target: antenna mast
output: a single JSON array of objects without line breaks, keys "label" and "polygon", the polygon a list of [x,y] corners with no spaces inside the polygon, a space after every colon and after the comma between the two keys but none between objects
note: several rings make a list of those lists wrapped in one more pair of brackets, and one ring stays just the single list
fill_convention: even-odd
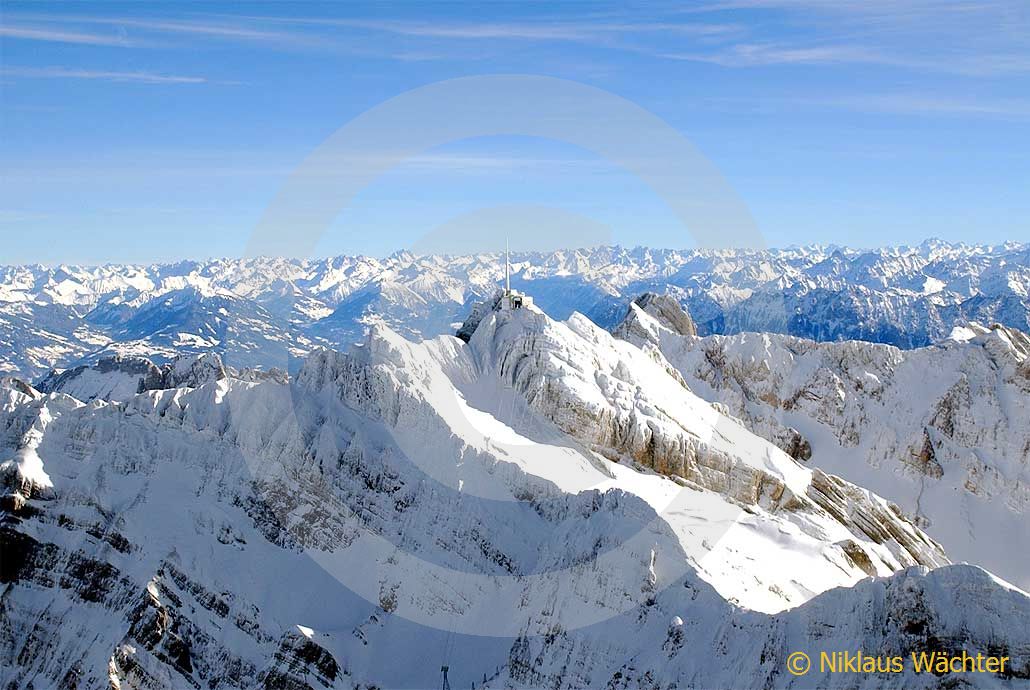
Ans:
[{"label": "antenna mast", "polygon": [[511,295],[510,282],[510,272],[509,251],[509,247],[508,240],[506,237],[505,264],[505,295]]}]

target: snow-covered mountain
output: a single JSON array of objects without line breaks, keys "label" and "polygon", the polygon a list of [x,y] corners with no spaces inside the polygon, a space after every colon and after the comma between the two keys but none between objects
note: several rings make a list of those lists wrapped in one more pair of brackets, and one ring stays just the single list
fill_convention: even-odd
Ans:
[{"label": "snow-covered mountain", "polygon": [[181,357],[165,366],[122,357],[47,379],[47,394],[9,378],[0,385],[0,472],[3,476],[0,659],[2,687],[231,688],[437,687],[443,665],[454,687],[645,688],[742,686],[786,688],[936,688],[951,680],[918,673],[790,675],[784,660],[794,651],[867,649],[890,656],[925,650],[1009,655],[1008,672],[971,679],[983,687],[1016,688],[1030,680],[1030,596],[972,565],[950,565],[942,548],[896,506],[865,489],[802,464],[696,395],[658,347],[619,340],[580,314],[556,322],[537,309],[493,310],[487,304],[465,323],[461,333],[414,342],[381,321],[372,323],[364,343],[344,353],[316,349],[290,379],[234,369],[214,359]]},{"label": "snow-covered mountain", "polygon": [[[293,371],[315,346],[345,347],[361,339],[370,322],[379,319],[409,337],[429,337],[450,332],[476,302],[490,296],[502,277],[503,263],[498,255],[418,256],[401,252],[387,258],[347,257],[313,260],[260,259],[195,261],[150,266],[56,267],[27,266],[0,268],[0,371],[35,380],[49,370],[93,362],[99,355],[137,355],[163,362],[177,354],[215,352],[235,367],[274,366]],[[667,250],[612,247],[514,255],[514,287],[527,290],[550,315],[564,320],[576,310],[606,329],[617,325],[631,299],[644,292],[671,293],[690,309],[701,335],[773,331],[823,341],[861,339],[909,348],[931,344],[948,335],[954,326],[976,321],[1027,330],[1030,307],[1030,245],[1011,243],[994,247],[956,245],[933,241],[914,247],[861,250],[831,247],[812,247],[781,250]]]},{"label": "snow-covered mountain", "polygon": [[730,336],[697,337],[682,325],[690,320],[673,298],[654,296],[632,305],[615,334],[631,342],[658,350],[699,396],[722,405],[751,430],[811,465],[846,478],[891,499],[945,546],[951,558],[978,563],[1022,586],[1030,587],[1030,536],[1026,529],[1030,505],[1030,336],[997,324],[989,328],[975,324],[955,329],[951,336],[932,346],[908,350],[864,342],[821,343],[783,335],[746,333]]},{"label": "snow-covered mountain", "polygon": [[272,379],[285,383],[288,379],[286,372],[273,368],[268,370],[236,369],[225,366],[218,355],[209,353],[201,355],[179,355],[160,367],[147,358],[115,356],[101,358],[93,365],[81,365],[61,373],[53,372],[37,384],[38,390],[44,393],[63,393],[86,403],[97,399],[114,402],[124,402],[145,391],[184,387],[195,388],[207,383],[228,378],[250,381]]}]

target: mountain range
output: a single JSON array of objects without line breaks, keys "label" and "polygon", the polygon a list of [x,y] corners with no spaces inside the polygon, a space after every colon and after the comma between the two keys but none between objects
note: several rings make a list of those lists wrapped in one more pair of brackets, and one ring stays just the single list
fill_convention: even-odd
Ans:
[{"label": "mountain range", "polygon": [[[501,255],[418,256],[402,251],[385,259],[359,257],[301,260],[265,258],[179,262],[166,265],[34,266],[0,267],[0,371],[34,380],[50,371],[92,362],[106,354],[131,354],[165,362],[177,354],[215,352],[232,366],[296,369],[304,355],[319,346],[342,348],[361,340],[370,322],[381,320],[408,337],[429,337],[452,332],[475,303],[491,295],[504,275]],[[611,247],[513,255],[513,287],[529,292],[548,315],[562,320],[579,311],[604,329],[619,323],[630,301],[646,291],[673,295],[687,308],[702,335],[750,332],[781,333],[819,341],[864,340],[909,348],[929,345],[947,337],[953,328],[974,321],[1027,330],[1030,307],[1030,245],[1011,243],[990,247],[929,241],[919,246],[862,250],[834,247],[811,247],[776,250],[669,250]]]},{"label": "mountain range", "polygon": [[[534,306],[505,309],[496,256],[203,262],[151,267],[15,268],[4,272],[4,377],[0,378],[0,687],[153,688],[439,688],[443,666],[453,687],[498,688],[879,688],[1022,687],[1030,682],[1030,576],[1026,537],[1030,340],[1026,335],[1027,247],[958,247],[933,242],[912,249],[671,252],[611,248],[515,256],[516,286],[534,296]],[[883,655],[987,653],[1010,657],[1006,671],[988,674],[873,673],[789,672],[788,657],[830,650]]]}]

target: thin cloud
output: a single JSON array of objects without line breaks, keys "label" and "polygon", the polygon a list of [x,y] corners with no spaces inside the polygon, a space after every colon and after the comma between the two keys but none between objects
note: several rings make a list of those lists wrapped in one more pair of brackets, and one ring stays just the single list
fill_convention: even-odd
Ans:
[{"label": "thin cloud", "polygon": [[[975,77],[1006,76],[1030,72],[1030,10],[1024,0],[838,0],[717,0],[684,8],[681,13],[718,16],[748,10],[751,39],[741,45],[730,45],[705,51],[668,51],[666,57],[694,60],[736,67],[783,64],[863,63]],[[785,25],[798,37],[789,45],[764,43],[758,38],[774,30],[781,33]]]},{"label": "thin cloud", "polygon": [[[93,160],[34,161],[29,165],[19,167],[9,166],[5,174],[22,182],[44,180],[79,181],[105,179],[114,182],[137,181],[143,178],[152,179],[243,178],[284,178],[297,170],[296,161],[261,155],[242,154],[238,151],[209,151],[195,152],[142,150],[123,153],[122,157],[107,158],[103,165]],[[546,174],[567,174],[577,171],[599,174],[620,173],[614,165],[604,160],[573,156],[518,156],[495,154],[429,152],[399,160],[386,154],[349,156],[328,162],[325,168],[310,168],[313,176],[339,180],[350,175],[361,175],[369,167],[379,168],[385,164],[397,164],[390,168],[391,173],[406,178],[425,176],[425,180],[437,180],[442,173],[470,176],[500,175],[530,171]]]},{"label": "thin cloud", "polygon": [[585,41],[620,34],[663,33],[682,35],[713,36],[740,32],[743,28],[735,24],[696,22],[622,22],[600,21],[478,22],[451,23],[425,20],[380,20],[267,16],[236,16],[216,15],[193,19],[140,19],[136,18],[78,15],[45,16],[35,15],[19,15],[20,19],[77,24],[94,24],[136,28],[157,32],[190,34],[218,38],[307,44],[324,42],[326,37],[318,34],[267,29],[267,24],[303,26],[322,29],[357,29],[412,37],[469,40]]},{"label": "thin cloud", "polygon": [[948,95],[907,93],[869,93],[810,96],[803,95],[754,98],[707,98],[700,102],[717,109],[735,112],[775,113],[779,114],[814,109],[835,109],[862,113],[924,117],[949,117],[994,118],[1002,120],[1019,120],[1030,119],[1030,100],[1023,99],[971,98],[958,98]]},{"label": "thin cloud", "polygon": [[210,83],[205,77],[162,74],[143,71],[126,71],[92,70],[57,67],[32,68],[28,67],[4,67],[1,73],[7,76],[27,78],[42,78],[96,80],[127,83],[154,84],[197,84]]},{"label": "thin cloud", "polygon": [[922,24],[928,21],[946,19],[950,16],[987,15],[1000,12],[1006,13],[1023,8],[1022,0],[718,0],[711,2],[702,2],[676,11],[681,14],[699,14],[747,9],[777,11],[823,12],[829,14],[846,14],[870,16],[881,16],[896,22],[907,22],[918,19]]},{"label": "thin cloud", "polygon": [[444,170],[474,173],[479,172],[537,169],[563,170],[576,169],[605,170],[608,166],[607,162],[581,157],[557,157],[545,158],[526,156],[470,155],[433,153],[415,156],[401,163],[411,171],[425,171],[430,172]]},{"label": "thin cloud", "polygon": [[587,41],[605,35],[648,33],[663,33],[689,35],[722,35],[741,31],[741,27],[735,24],[690,23],[685,22],[525,22],[471,23],[446,23],[423,21],[392,21],[370,20],[301,20],[281,18],[277,21],[308,23],[362,29],[408,36],[431,38],[483,40]]},{"label": "thin cloud", "polygon": [[130,47],[136,44],[122,36],[61,30],[37,27],[2,25],[0,29],[0,36],[17,39],[74,44],[101,46]]},{"label": "thin cloud", "polygon": [[2,27],[0,33],[16,37],[110,45],[132,45],[125,37],[84,32],[82,26],[107,26],[139,33],[149,40],[176,34],[202,40],[251,42],[283,50],[327,49],[406,62],[454,59],[468,60],[495,54],[500,45],[519,42],[573,43],[644,54],[654,58],[708,63],[735,68],[783,65],[827,65],[858,64],[976,77],[1030,74],[1030,13],[1022,0],[908,0],[712,0],[646,17],[621,12],[512,21],[448,21],[413,19],[196,14],[171,17],[11,14],[26,26]]},{"label": "thin cloud", "polygon": [[70,21],[111,25],[164,33],[183,34],[221,39],[279,43],[292,43],[308,45],[321,40],[311,34],[262,29],[248,23],[202,20],[151,20],[121,17],[70,17]]},{"label": "thin cloud", "polygon": [[798,47],[764,44],[736,44],[718,51],[708,52],[663,53],[662,57],[678,60],[704,62],[731,67],[738,67],[795,64],[890,63],[890,58],[875,49],[858,46],[830,46]]},{"label": "thin cloud", "polygon": [[[310,33],[263,29],[253,18],[237,17],[229,21],[223,18],[210,17],[201,19],[146,19],[117,16],[63,15],[48,15],[28,14],[15,16],[22,21],[46,22],[63,25],[91,25],[116,27],[121,30],[131,29],[158,34],[176,34],[220,40],[245,41],[306,47],[316,46],[324,43],[323,37]],[[87,37],[94,34],[81,34]]]},{"label": "thin cloud", "polygon": [[263,30],[240,25],[191,21],[157,21],[122,18],[108,19],[89,18],[87,21],[139,28],[165,32],[206,35],[224,38],[267,41],[272,40],[280,40],[296,37],[293,35]]},{"label": "thin cloud", "polygon": [[973,77],[1016,75],[1030,72],[1030,54],[982,53],[909,56],[879,47],[863,45],[841,45],[795,46],[771,44],[734,44],[705,52],[669,52],[655,54],[668,59],[700,62],[736,68],[788,65],[829,65],[852,64],[878,65],[927,72],[938,72]]},{"label": "thin cloud", "polygon": [[907,94],[873,94],[860,96],[820,99],[806,99],[803,103],[868,112],[911,115],[984,116],[1008,119],[1023,119],[1030,118],[1030,100],[993,100],[981,99],[971,100]]}]

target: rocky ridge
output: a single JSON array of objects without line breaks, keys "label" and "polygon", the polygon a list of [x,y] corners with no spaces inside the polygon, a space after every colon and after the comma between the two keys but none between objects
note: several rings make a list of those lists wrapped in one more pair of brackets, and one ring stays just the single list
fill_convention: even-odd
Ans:
[{"label": "rocky ridge", "polygon": [[1024,549],[1012,548],[1025,532],[1020,526],[1030,505],[1030,380],[1027,375],[1030,340],[1025,333],[996,324],[987,328],[976,323],[955,329],[950,337],[933,346],[909,350],[864,342],[820,343],[788,336],[749,333],[732,336],[685,337],[662,324],[662,317],[633,305],[616,333],[636,344],[657,348],[697,394],[724,408],[755,433],[775,443],[792,456],[870,488],[891,499],[945,545],[954,557],[987,564],[996,572],[1022,585],[1030,584]]},{"label": "rocky ridge", "polygon": [[[81,401],[61,391],[45,393],[11,382],[0,399],[0,445],[4,482],[0,685],[143,688],[309,688],[432,687],[446,663],[454,687],[731,687],[746,678],[766,688],[937,688],[942,679],[907,672],[889,677],[814,676],[800,681],[785,670],[790,651],[863,646],[901,654],[924,649],[991,651],[1012,657],[1009,673],[984,678],[984,684],[1014,688],[1030,676],[1030,638],[1021,621],[1030,615],[1030,597],[973,566],[947,566],[942,550],[878,496],[806,468],[691,393],[660,352],[617,340],[581,316],[557,323],[534,309],[515,312],[486,312],[466,344],[450,335],[414,343],[383,324],[374,325],[364,344],[345,353],[316,350],[290,381],[226,376],[114,400]],[[603,423],[580,428],[584,413]]]}]

